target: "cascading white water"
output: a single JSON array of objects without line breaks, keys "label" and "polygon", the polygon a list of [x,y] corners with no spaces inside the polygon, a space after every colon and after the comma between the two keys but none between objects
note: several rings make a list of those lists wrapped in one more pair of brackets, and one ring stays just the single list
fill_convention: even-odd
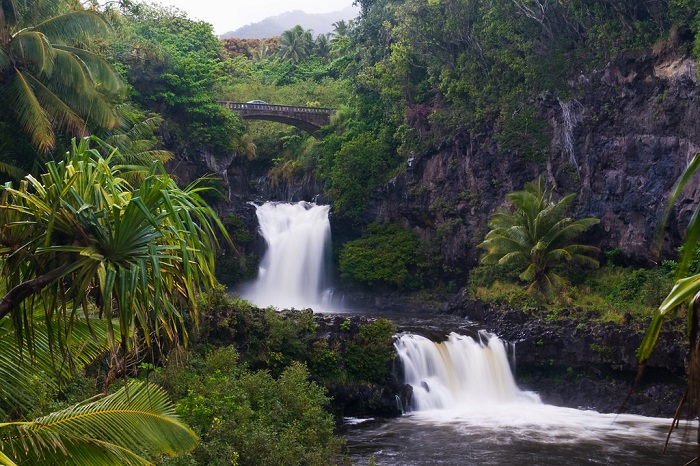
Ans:
[{"label": "cascading white water", "polygon": [[352,460],[360,464],[433,464],[498,465],[516,463],[544,465],[579,464],[641,464],[672,465],[686,463],[692,456],[692,434],[697,428],[697,420],[681,424],[666,453],[662,453],[665,434],[672,420],[625,414],[602,414],[594,411],[553,406],[541,402],[537,394],[518,389],[512,374],[508,349],[515,349],[492,335],[482,332],[473,338],[452,333],[445,342],[436,343],[415,334],[401,335],[394,343],[404,370],[405,382],[414,388],[408,415],[379,426],[348,430],[346,437]]},{"label": "cascading white water", "polygon": [[560,108],[561,108],[564,126],[563,131],[563,136],[564,148],[569,158],[572,167],[577,171],[580,169],[576,159],[575,153],[573,132],[577,124],[581,122],[580,112],[583,108],[582,104],[574,98],[569,102],[564,102],[559,99]]},{"label": "cascading white water", "polygon": [[301,309],[310,307],[318,311],[323,304],[322,295],[326,277],[325,263],[331,240],[330,224],[328,216],[330,207],[303,202],[290,204],[286,203],[266,203],[257,207],[256,212],[260,227],[260,232],[267,245],[267,249],[261,262],[257,280],[241,293],[243,297],[259,307],[273,306],[279,308],[292,308]]},{"label": "cascading white water", "polygon": [[470,337],[451,333],[446,341],[437,343],[418,335],[410,334],[401,336],[395,343],[397,353],[403,365],[405,382],[413,387],[413,393],[410,409],[418,411],[438,409],[453,409],[458,406],[494,405],[508,403],[540,403],[539,398],[536,394],[519,390],[512,375],[505,344],[496,336],[483,333],[479,334],[481,342]]}]

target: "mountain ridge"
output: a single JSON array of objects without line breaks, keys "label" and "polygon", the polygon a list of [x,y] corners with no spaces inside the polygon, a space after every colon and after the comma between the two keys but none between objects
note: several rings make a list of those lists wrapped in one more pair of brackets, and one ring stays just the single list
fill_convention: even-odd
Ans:
[{"label": "mountain ridge", "polygon": [[360,11],[359,7],[349,5],[348,7],[334,12],[311,14],[298,10],[289,11],[278,15],[266,18],[261,21],[243,26],[235,30],[226,32],[218,37],[221,39],[235,38],[246,39],[261,39],[278,36],[284,31],[292,28],[297,25],[301,25],[305,29],[311,29],[315,36],[328,33],[333,32],[334,28],[333,24],[342,20],[348,21],[357,17]]}]

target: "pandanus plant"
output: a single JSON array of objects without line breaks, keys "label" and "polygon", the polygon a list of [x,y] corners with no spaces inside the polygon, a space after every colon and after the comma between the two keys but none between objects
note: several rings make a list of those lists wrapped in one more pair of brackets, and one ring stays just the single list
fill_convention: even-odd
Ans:
[{"label": "pandanus plant", "polygon": [[[197,295],[215,284],[213,254],[219,234],[227,238],[224,227],[199,194],[203,189],[193,185],[182,189],[168,176],[160,162],[155,162],[134,187],[121,176],[121,167],[114,167],[84,140],[75,142],[63,161],[47,163],[46,172],[37,178],[29,175],[16,187],[8,183],[0,188],[0,290],[6,292],[0,301],[0,409],[31,403],[33,393],[25,386],[30,376],[51,379],[65,375],[65,365],[79,367],[106,349],[119,345],[123,355],[130,351],[141,341],[150,346],[163,339],[177,343],[181,337],[186,340],[186,323],[198,321]],[[107,398],[81,403],[33,421],[0,423],[0,464],[83,464],[88,465],[149,464],[143,454],[173,453],[194,447],[196,436],[178,420],[163,391],[136,382]]]},{"label": "pandanus plant", "polygon": [[[641,344],[638,350],[639,371],[637,381],[643,372],[645,364],[651,355],[660,335],[663,320],[673,310],[685,305],[687,313],[687,324],[690,347],[689,361],[686,390],[677,409],[669,436],[673,430],[673,426],[677,426],[686,404],[693,410],[695,416],[700,416],[700,273],[689,274],[689,268],[700,239],[700,204],[695,209],[687,227],[686,236],[683,251],[676,274],[675,284],[654,315]],[[662,226],[666,224],[669,214],[683,190],[697,172],[700,165],[700,152],[693,158],[683,173],[672,192]],[[698,432],[696,462],[700,457],[700,426]]]},{"label": "pandanus plant", "polygon": [[[0,319],[10,314],[20,335],[28,334],[21,329],[32,320],[26,317],[30,306],[21,306],[28,300],[40,301],[47,315],[84,315],[89,318],[92,309],[108,323],[108,336],[113,341],[116,327],[124,350],[131,351],[138,328],[148,345],[152,334],[176,340],[179,334],[186,337],[185,321],[198,322],[197,297],[200,290],[214,286],[214,253],[217,243],[216,230],[226,237],[225,229],[213,211],[199,195],[205,189],[193,185],[182,189],[168,176],[160,162],[154,162],[138,186],[132,186],[121,176],[119,167],[114,167],[84,140],[75,143],[63,161],[47,163],[47,171],[38,178],[28,176],[16,188],[8,184],[0,188],[0,278],[4,280],[7,292],[0,300]],[[112,328],[112,316],[120,325]]]}]

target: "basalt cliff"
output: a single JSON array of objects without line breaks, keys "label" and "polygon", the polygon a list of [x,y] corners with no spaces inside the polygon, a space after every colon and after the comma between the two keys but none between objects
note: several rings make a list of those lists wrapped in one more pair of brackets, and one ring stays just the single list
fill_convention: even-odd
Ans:
[{"label": "basalt cliff", "polygon": [[[573,97],[564,100],[551,94],[541,95],[533,104],[550,126],[551,142],[549,157],[543,162],[527,161],[516,152],[500,151],[493,134],[463,134],[450,144],[409,160],[405,173],[392,180],[373,198],[372,215],[374,219],[398,222],[419,232],[425,239],[441,238],[441,251],[446,263],[474,265],[480,252],[473,247],[483,239],[491,213],[503,203],[506,194],[541,176],[561,194],[577,193],[574,217],[598,217],[601,223],[589,232],[587,240],[605,250],[618,248],[626,259],[640,265],[649,265],[657,232],[673,186],[692,156],[700,150],[700,111],[697,88],[697,62],[689,56],[660,58],[649,54],[637,54],[623,57],[592,74],[579,76],[576,82],[570,82]],[[669,221],[662,251],[669,254],[678,245],[685,225],[700,198],[700,182],[689,183]]]}]

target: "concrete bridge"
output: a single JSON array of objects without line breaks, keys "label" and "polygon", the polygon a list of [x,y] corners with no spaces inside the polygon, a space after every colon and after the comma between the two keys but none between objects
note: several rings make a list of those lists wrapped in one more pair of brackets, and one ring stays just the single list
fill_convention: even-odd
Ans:
[{"label": "concrete bridge", "polygon": [[254,119],[278,122],[294,126],[306,131],[317,139],[321,139],[318,131],[321,127],[330,123],[330,118],[337,110],[330,108],[305,107],[297,106],[275,105],[264,103],[219,102],[219,103],[233,111],[239,112],[243,119]]}]

